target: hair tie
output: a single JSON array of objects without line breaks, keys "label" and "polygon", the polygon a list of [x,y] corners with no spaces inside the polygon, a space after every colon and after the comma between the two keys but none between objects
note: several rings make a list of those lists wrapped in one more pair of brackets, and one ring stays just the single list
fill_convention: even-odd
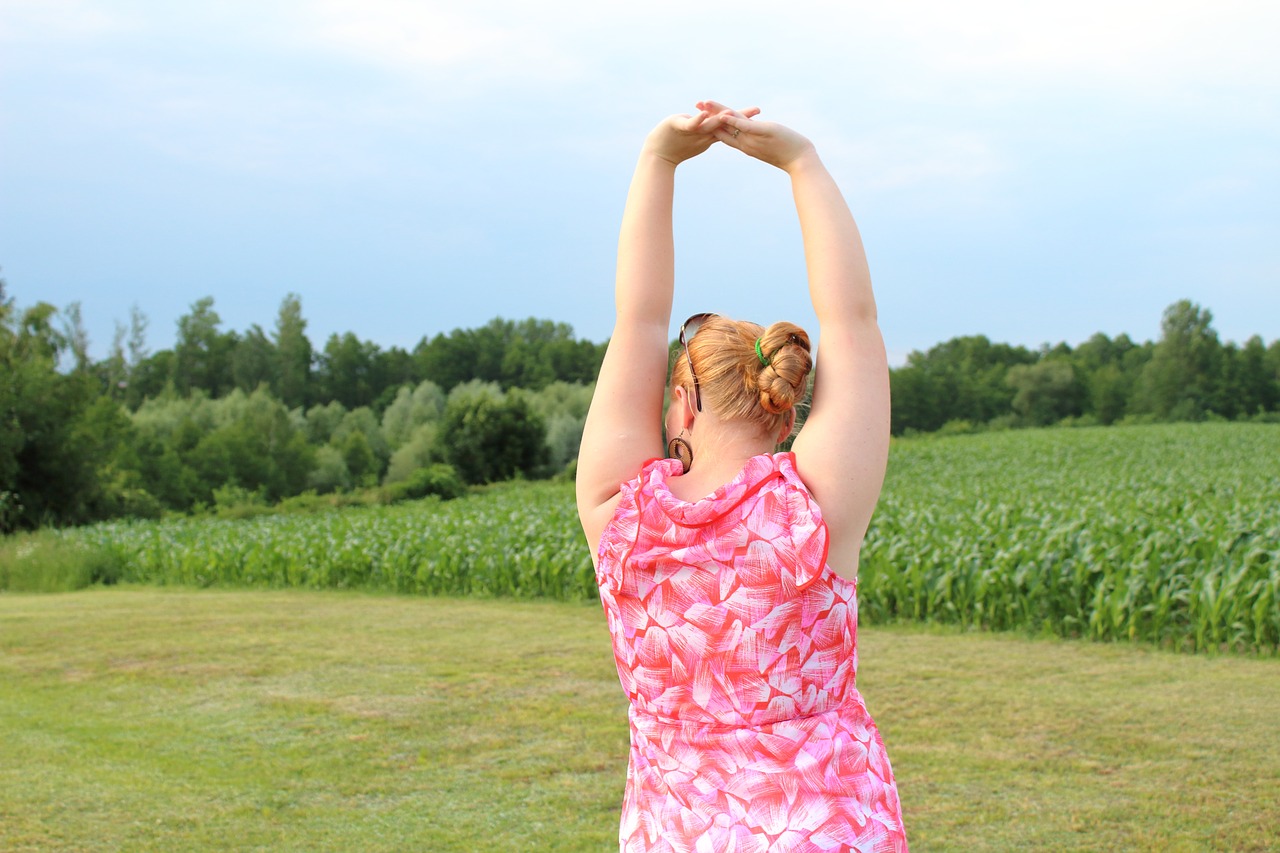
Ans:
[{"label": "hair tie", "polygon": [[757,338],[754,345],[756,354],[762,367],[770,365],[770,359],[763,354],[761,346],[761,339]]}]

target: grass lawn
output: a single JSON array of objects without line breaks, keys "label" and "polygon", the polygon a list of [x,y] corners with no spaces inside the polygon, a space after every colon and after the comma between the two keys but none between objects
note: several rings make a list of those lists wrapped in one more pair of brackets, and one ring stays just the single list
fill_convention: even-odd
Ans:
[{"label": "grass lawn", "polygon": [[[44,596],[0,594],[0,850],[614,850],[627,751],[626,708],[613,667],[603,615],[597,605],[394,597],[347,593],[210,591],[132,588]],[[897,627],[862,630],[860,686],[881,727],[897,774],[912,850],[1259,850],[1280,848],[1280,660],[1178,655],[1152,649]]]}]

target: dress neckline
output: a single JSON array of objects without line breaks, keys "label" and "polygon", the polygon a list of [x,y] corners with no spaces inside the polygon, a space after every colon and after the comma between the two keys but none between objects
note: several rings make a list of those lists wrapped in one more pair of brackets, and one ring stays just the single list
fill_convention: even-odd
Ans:
[{"label": "dress neckline", "polygon": [[687,526],[698,526],[713,522],[738,506],[744,500],[776,477],[785,476],[787,471],[794,472],[794,455],[788,452],[774,454],[766,453],[751,457],[734,477],[701,499],[690,502],[677,497],[671,490],[667,479],[681,475],[681,463],[674,459],[657,460],[642,479],[642,483],[668,516],[678,523]]}]

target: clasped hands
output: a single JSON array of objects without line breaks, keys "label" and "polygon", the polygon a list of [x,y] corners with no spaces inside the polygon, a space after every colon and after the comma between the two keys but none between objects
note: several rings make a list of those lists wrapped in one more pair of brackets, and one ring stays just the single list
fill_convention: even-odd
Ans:
[{"label": "clasped hands", "polygon": [[778,123],[753,120],[761,112],[757,106],[738,111],[714,101],[700,101],[695,105],[699,112],[695,115],[673,115],[662,121],[650,134],[645,147],[656,156],[674,165],[701,154],[718,141],[786,171],[813,149],[812,143],[800,134]]}]

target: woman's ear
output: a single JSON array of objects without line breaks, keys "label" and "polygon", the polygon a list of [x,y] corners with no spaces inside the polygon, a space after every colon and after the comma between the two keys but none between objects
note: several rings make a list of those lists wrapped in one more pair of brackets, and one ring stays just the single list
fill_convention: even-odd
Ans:
[{"label": "woman's ear", "polygon": [[787,440],[791,435],[796,423],[796,413],[794,407],[785,413],[782,428],[778,436],[777,443],[781,444]]},{"label": "woman's ear", "polygon": [[692,430],[696,417],[693,403],[687,390],[682,386],[676,386],[671,393],[670,408],[676,411],[676,425],[679,432]]}]

